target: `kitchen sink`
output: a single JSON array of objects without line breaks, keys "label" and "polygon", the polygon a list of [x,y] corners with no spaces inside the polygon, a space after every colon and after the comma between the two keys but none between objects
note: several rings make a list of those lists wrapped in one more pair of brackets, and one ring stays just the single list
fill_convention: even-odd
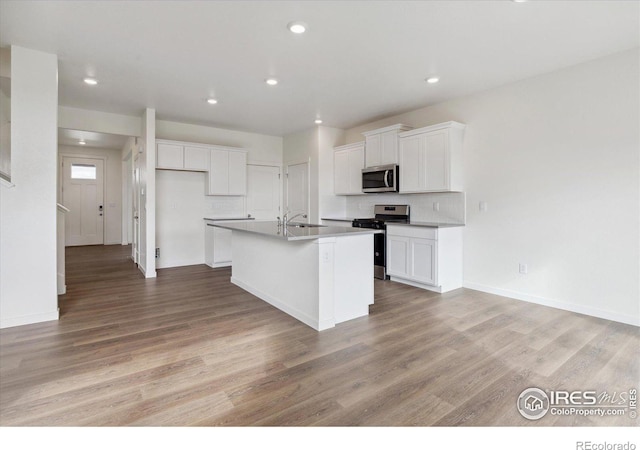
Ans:
[{"label": "kitchen sink", "polygon": [[300,223],[288,223],[287,226],[290,227],[300,228],[304,228],[327,227],[324,225],[314,224]]}]

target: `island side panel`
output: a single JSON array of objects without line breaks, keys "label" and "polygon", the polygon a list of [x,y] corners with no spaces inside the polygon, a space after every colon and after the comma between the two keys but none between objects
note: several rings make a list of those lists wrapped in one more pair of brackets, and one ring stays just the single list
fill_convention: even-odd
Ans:
[{"label": "island side panel", "polygon": [[340,237],[336,239],[334,254],[334,297],[335,305],[334,310],[335,322],[339,323],[369,314],[369,305],[374,304],[374,240],[373,235],[357,235],[359,236]]},{"label": "island side panel", "polygon": [[[233,249],[232,277],[231,282],[317,330],[320,330],[319,305],[319,247],[314,240],[290,241],[271,238],[241,231],[233,231],[232,241]],[[325,322],[322,328],[334,326]]]}]

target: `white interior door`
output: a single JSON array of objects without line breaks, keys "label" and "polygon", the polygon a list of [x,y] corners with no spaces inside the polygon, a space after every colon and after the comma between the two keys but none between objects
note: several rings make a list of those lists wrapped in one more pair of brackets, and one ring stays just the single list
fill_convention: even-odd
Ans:
[{"label": "white interior door", "polygon": [[280,167],[274,166],[247,165],[247,213],[257,220],[274,220],[281,215],[280,206]]},{"label": "white interior door", "polygon": [[[287,166],[287,209],[289,212],[289,217],[293,217],[294,215],[303,213],[309,215],[309,186],[308,163],[306,163],[295,164]],[[295,221],[306,221],[301,217],[297,217]]]},{"label": "white interior door", "polygon": [[66,246],[99,245],[104,243],[104,162],[100,159],[75,157],[63,157],[63,183],[62,194],[63,204],[71,210],[66,216],[65,232]]}]

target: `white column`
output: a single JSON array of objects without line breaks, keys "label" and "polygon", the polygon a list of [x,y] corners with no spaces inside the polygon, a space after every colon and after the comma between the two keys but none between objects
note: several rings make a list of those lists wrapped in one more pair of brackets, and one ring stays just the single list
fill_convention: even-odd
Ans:
[{"label": "white column", "polygon": [[140,206],[141,234],[140,238],[141,268],[147,279],[156,277],[155,245],[156,239],[155,212],[155,167],[156,163],[155,152],[155,110],[147,108],[142,117],[142,139],[143,147],[140,178],[141,186],[141,204]]},{"label": "white column", "polygon": [[57,55],[11,46],[11,173],[13,188],[0,187],[0,328],[58,319],[57,294],[56,208],[57,162],[57,107],[58,99],[57,76]]}]

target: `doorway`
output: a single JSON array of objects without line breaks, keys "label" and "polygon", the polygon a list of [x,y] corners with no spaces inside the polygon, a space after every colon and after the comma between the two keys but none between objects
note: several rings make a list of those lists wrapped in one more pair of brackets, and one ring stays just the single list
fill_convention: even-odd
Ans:
[{"label": "doorway", "polygon": [[104,244],[104,159],[66,156],[62,160],[62,166],[61,170],[63,175],[62,194],[62,202],[70,211],[67,215],[65,223],[65,238],[66,246],[98,245]]}]

